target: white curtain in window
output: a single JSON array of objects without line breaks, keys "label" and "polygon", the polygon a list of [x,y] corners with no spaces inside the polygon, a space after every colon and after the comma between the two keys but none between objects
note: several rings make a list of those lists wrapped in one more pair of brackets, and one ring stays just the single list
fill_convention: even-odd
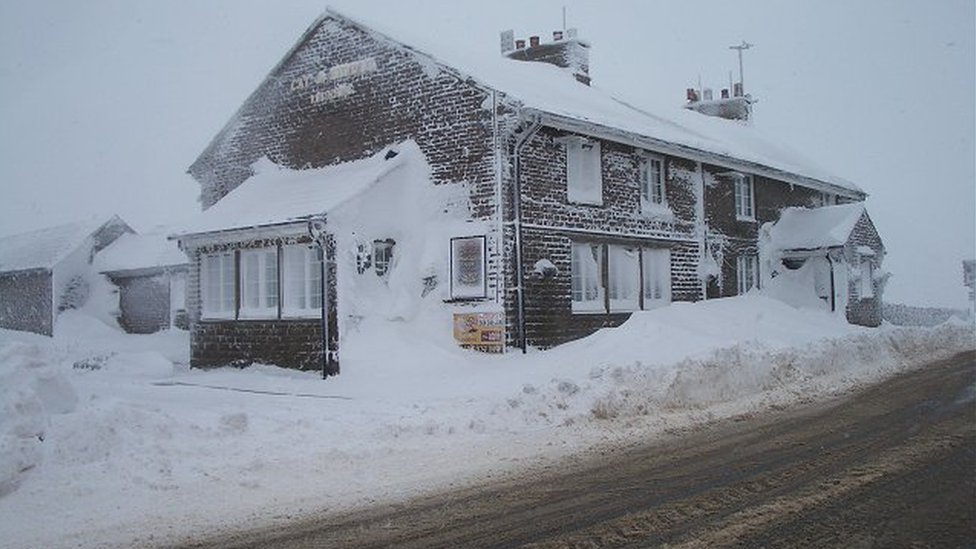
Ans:
[{"label": "white curtain in window", "polygon": [[568,200],[571,202],[589,204],[602,204],[602,186],[601,147],[599,141],[589,141],[574,138],[566,140],[567,166],[567,186]]},{"label": "white curtain in window", "polygon": [[201,268],[201,289],[203,305],[202,312],[204,318],[232,318],[235,312],[234,271],[234,255],[230,252],[206,255],[202,257]]},{"label": "white curtain in window", "polygon": [[670,249],[664,248],[642,249],[643,267],[643,277],[644,309],[650,309],[666,305],[671,302],[671,266]]},{"label": "white curtain in window", "polygon": [[633,311],[639,309],[640,276],[640,258],[638,249],[624,246],[611,245],[608,252],[609,258],[608,272],[609,294],[611,312],[618,312]]},{"label": "white curtain in window", "polygon": [[601,247],[595,244],[585,243],[572,243],[571,271],[572,311],[590,312],[605,311],[603,288],[601,282]]},{"label": "white curtain in window", "polygon": [[321,282],[321,268],[316,247],[312,245],[294,245],[282,247],[282,276],[283,284],[282,291],[283,295],[282,316],[299,317],[317,316],[321,314],[322,301]]},{"label": "white curtain in window", "polygon": [[254,250],[245,250],[241,252],[241,316],[249,318],[272,318],[277,316],[278,298],[277,248],[263,248]]}]

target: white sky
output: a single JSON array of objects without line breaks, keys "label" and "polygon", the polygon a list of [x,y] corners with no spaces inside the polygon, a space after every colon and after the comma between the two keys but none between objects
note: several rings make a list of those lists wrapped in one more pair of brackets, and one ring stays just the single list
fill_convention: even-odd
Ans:
[{"label": "white sky", "polygon": [[[976,173],[974,115],[976,99],[976,9],[972,0],[857,1],[835,0],[648,1],[494,0],[487,2],[334,0],[330,5],[349,15],[390,28],[415,27],[436,39],[469,48],[497,49],[499,30],[514,27],[517,36],[548,35],[561,26],[561,6],[568,5],[568,24],[592,42],[591,71],[595,84],[639,103],[681,105],[686,87],[702,83],[717,89],[726,85],[737,58],[727,47],[745,39],[757,45],[745,55],[746,89],[758,98],[754,122],[836,174],[851,179],[871,194],[867,205],[889,251],[885,267],[894,273],[885,298],[893,302],[958,306],[965,303],[960,260],[976,256]],[[0,0],[0,235],[105,213],[119,213],[138,230],[179,220],[197,210],[197,187],[184,170],[325,6],[320,1],[260,2],[210,0],[161,2],[149,0],[86,1]]]}]

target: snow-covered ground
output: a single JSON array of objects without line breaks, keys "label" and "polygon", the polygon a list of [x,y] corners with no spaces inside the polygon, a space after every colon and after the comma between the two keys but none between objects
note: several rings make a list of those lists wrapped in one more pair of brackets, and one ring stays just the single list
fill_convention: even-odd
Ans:
[{"label": "snow-covered ground", "polygon": [[448,313],[435,307],[410,323],[366,320],[343,339],[342,375],[331,379],[270,366],[202,371],[187,369],[188,336],[179,330],[144,336],[122,334],[80,311],[61,315],[54,339],[0,330],[0,547],[142,546],[168,543],[224,528],[280,523],[311,512],[395,500],[536,465],[600,445],[623,443],[710,420],[834,395],[935,358],[976,346],[972,325],[954,321],[933,328],[853,327],[824,312],[797,309],[758,294],[636,313],[625,325],[546,352],[492,356],[461,350],[450,341]]}]

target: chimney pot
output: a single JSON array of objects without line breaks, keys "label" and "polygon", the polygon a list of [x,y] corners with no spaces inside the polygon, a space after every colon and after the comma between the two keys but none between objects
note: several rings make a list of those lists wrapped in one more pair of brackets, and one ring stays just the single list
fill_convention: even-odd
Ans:
[{"label": "chimney pot", "polygon": [[729,90],[726,88],[721,90],[721,98],[724,99],[728,99],[729,97]]},{"label": "chimney pot", "polygon": [[530,36],[529,41],[530,47],[536,47],[540,45],[540,37],[538,36]]},{"label": "chimney pot", "polygon": [[688,102],[697,102],[698,100],[697,93],[695,89],[693,88],[687,88],[686,91],[686,98]]},{"label": "chimney pot", "polygon": [[705,88],[703,91],[703,100],[708,101],[714,100],[713,99],[713,90],[709,88]]},{"label": "chimney pot", "polygon": [[525,49],[526,45],[526,41],[523,39],[518,39],[515,41],[516,49],[518,50]]},{"label": "chimney pot", "polygon": [[733,86],[733,94],[735,97],[739,97],[743,96],[743,92],[742,83],[740,82],[736,82]]},{"label": "chimney pot", "polygon": [[563,31],[562,31],[556,30],[558,31],[553,31],[553,40],[556,41],[561,41],[563,38]]}]

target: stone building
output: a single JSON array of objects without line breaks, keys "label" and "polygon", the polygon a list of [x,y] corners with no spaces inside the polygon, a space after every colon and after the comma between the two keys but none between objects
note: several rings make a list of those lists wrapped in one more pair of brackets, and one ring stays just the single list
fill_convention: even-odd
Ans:
[{"label": "stone building", "polygon": [[94,272],[92,264],[96,254],[124,234],[134,231],[116,215],[109,219],[93,220],[66,224],[0,238],[0,328],[28,331],[50,336],[53,332],[57,315],[61,311],[83,305],[88,298],[89,278]]},{"label": "stone building", "polygon": [[167,239],[165,234],[157,231],[153,233],[123,235],[97,255],[94,264],[96,270],[107,277],[118,289],[119,300],[117,317],[119,325],[128,333],[150,333],[169,328],[187,329],[185,298],[185,283],[187,268],[186,258],[175,243]]},{"label": "stone building", "polygon": [[[752,109],[722,108],[718,99],[705,108],[650,113],[631,106],[589,84],[589,43],[572,33],[554,33],[552,41],[532,37],[527,44],[504,35],[502,54],[481,61],[420,39],[405,39],[329,10],[308,29],[188,169],[201,186],[201,219],[175,235],[190,260],[186,292],[194,366],[260,360],[301,368],[316,368],[326,325],[330,350],[337,351],[344,328],[373,313],[402,317],[403,312],[349,300],[373,285],[436,301],[453,312],[455,337],[464,345],[487,350],[553,346],[626,321],[633,312],[685,301],[734,296],[761,284],[760,229],[789,207],[810,208],[863,201],[867,195],[853,183],[826,173],[742,121],[701,114],[705,111],[745,118]],[[326,232],[324,277],[307,224],[317,219]],[[426,212],[420,217],[389,205],[391,195]],[[337,188],[335,197],[315,186]],[[740,93],[726,100],[742,105]],[[413,194],[396,194],[407,188],[421,189]],[[319,319],[323,300],[329,313]]]}]

